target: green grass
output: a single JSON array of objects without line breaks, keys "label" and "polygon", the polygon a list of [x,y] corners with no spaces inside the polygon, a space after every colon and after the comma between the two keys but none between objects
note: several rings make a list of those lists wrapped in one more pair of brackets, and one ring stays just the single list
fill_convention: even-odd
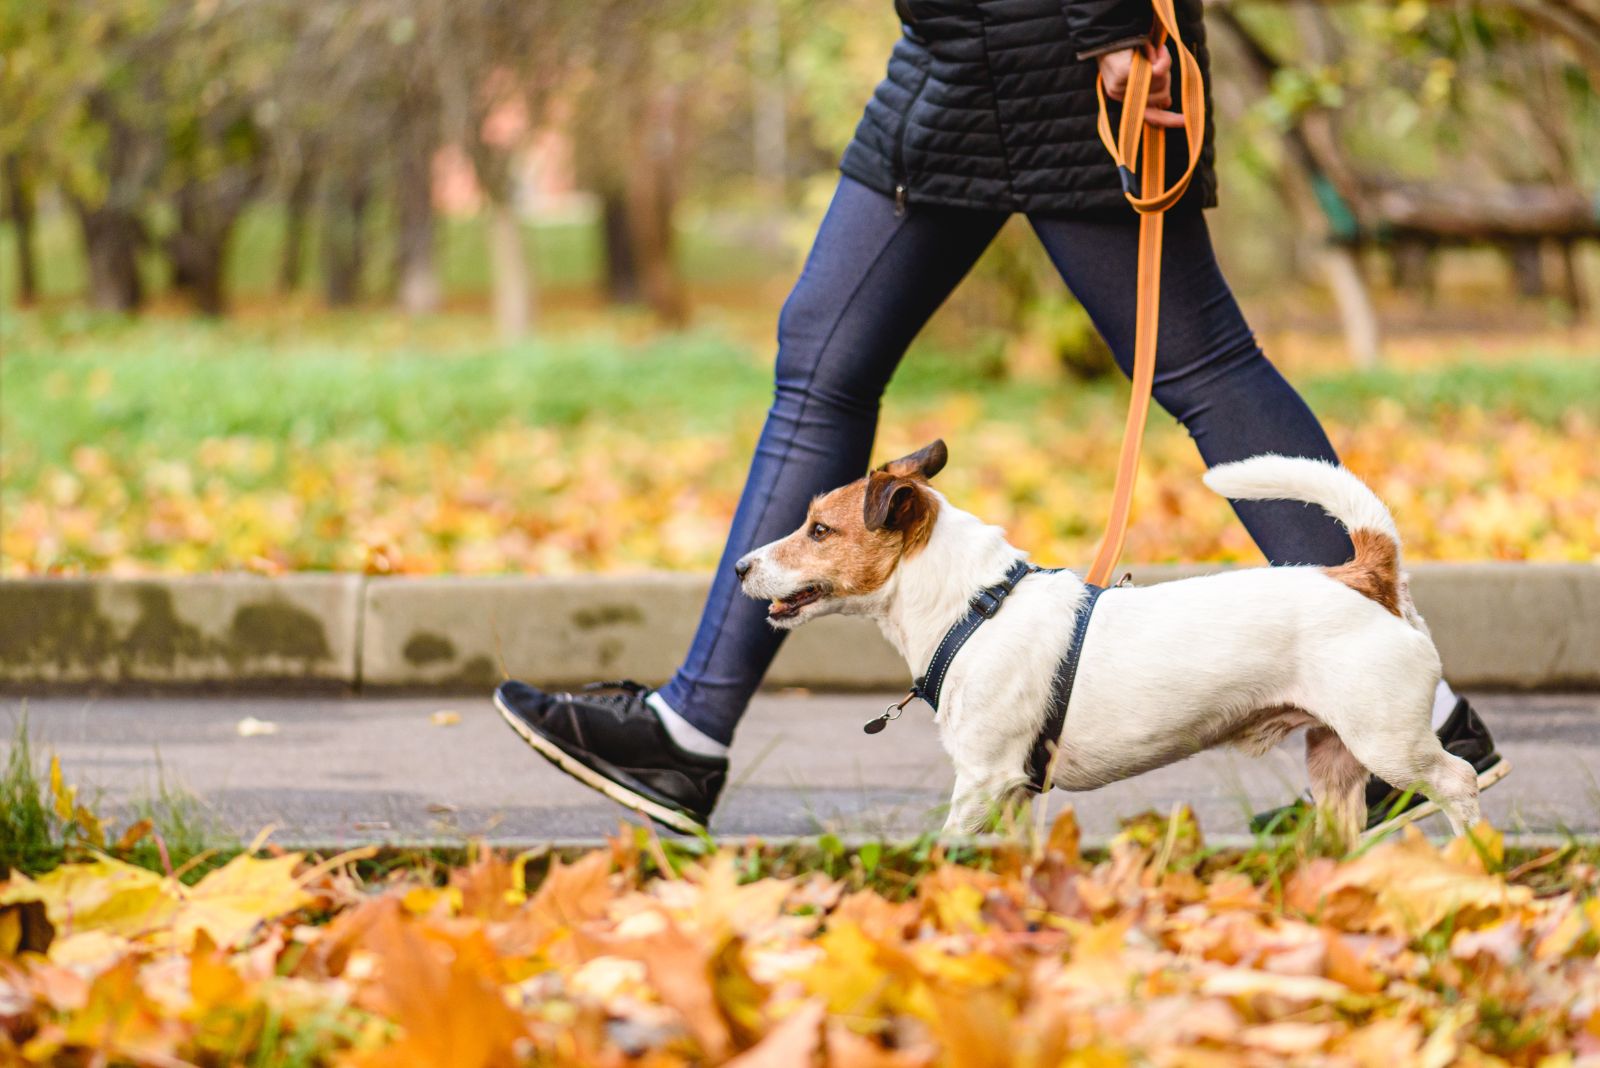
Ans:
[{"label": "green grass", "polygon": [[24,719],[18,725],[3,768],[0,772],[0,876],[12,869],[32,872],[52,867],[61,861],[62,847],[57,831],[57,822],[50,805],[46,779],[36,761]]},{"label": "green grass", "polygon": [[[145,445],[164,455],[183,455],[204,439],[239,435],[311,446],[338,439],[367,445],[465,442],[510,423],[564,428],[591,419],[652,428],[664,437],[725,429],[730,418],[755,420],[771,399],[770,356],[712,328],[636,342],[604,329],[506,347],[486,342],[474,321],[448,316],[411,326],[372,311],[290,320],[211,322],[164,318],[128,321],[76,312],[10,313],[0,325],[0,408],[11,477],[27,483],[39,467],[60,464],[79,443],[114,449]],[[1316,411],[1332,419],[1357,420],[1376,400],[1390,399],[1421,418],[1469,405],[1553,424],[1574,410],[1600,417],[1600,362],[1565,360],[1533,353],[1523,363],[1467,364],[1416,372],[1384,370],[1302,376],[1299,384]],[[891,386],[887,403],[915,411],[963,394],[975,399],[991,417],[1024,423],[1043,418],[1073,421],[1122,402],[1121,382],[1071,383],[1056,389],[1005,380],[992,358],[923,343],[908,357]]]},{"label": "green grass", "polygon": [[[49,758],[34,748],[25,715],[17,724],[0,770],[0,880],[11,870],[32,874],[48,871],[64,861],[83,858],[97,848],[85,838],[81,825],[57,816],[49,784]],[[161,775],[154,793],[128,804],[123,821],[105,826],[107,846],[114,844],[126,826],[148,819],[152,829],[126,849],[114,851],[119,859],[156,871],[180,871],[185,882],[193,883],[240,851],[241,846],[195,796],[173,786]],[[94,812],[96,805],[80,798],[80,802]]]},{"label": "green grass", "polygon": [[1330,418],[1353,418],[1374,401],[1390,400],[1410,411],[1426,413],[1471,407],[1517,415],[1545,425],[1555,425],[1572,412],[1583,412],[1590,420],[1600,417],[1600,361],[1577,361],[1555,357],[1532,346],[1526,356],[1516,363],[1475,364],[1466,362],[1426,371],[1381,369],[1321,375],[1309,379],[1301,385],[1309,403],[1321,414]]}]

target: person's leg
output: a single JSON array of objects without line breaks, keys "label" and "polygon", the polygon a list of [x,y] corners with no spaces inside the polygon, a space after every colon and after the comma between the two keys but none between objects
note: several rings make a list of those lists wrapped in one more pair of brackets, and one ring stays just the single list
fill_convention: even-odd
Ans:
[{"label": "person's leg", "polygon": [[809,257],[779,319],[775,395],[692,646],[681,668],[659,693],[660,700],[705,735],[726,744],[785,635],[766,623],[766,606],[741,595],[732,564],[751,549],[791,532],[800,522],[812,497],[865,474],[875,431],[881,394],[906,347],[970,268],[1004,222],[1004,214],[921,207],[897,215],[892,200],[845,177],[822,224]]},{"label": "person's leg", "polygon": [[[1327,435],[1306,404],[1262,353],[1217,264],[1202,214],[1189,211],[1171,214],[1165,224],[1154,398],[1188,429],[1208,467],[1266,452],[1338,461]],[[1134,345],[1138,224],[1136,220],[1098,222],[1036,217],[1030,220],[1066,284],[1082,303],[1126,374],[1131,372]],[[1272,564],[1338,565],[1352,557],[1352,543],[1339,525],[1318,508],[1294,502],[1237,502],[1234,507],[1254,540]]]}]

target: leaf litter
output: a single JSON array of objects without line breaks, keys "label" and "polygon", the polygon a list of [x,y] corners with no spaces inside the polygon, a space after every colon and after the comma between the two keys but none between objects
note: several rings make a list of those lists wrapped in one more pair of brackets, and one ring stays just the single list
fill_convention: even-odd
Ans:
[{"label": "leaf litter", "polygon": [[963,854],[934,842],[911,870],[890,871],[881,846],[849,856],[847,870],[777,862],[759,843],[670,854],[647,830],[624,829],[607,847],[564,860],[543,850],[514,857],[480,847],[456,869],[409,866],[363,877],[353,855],[320,862],[272,848],[241,853],[191,886],[100,853],[0,884],[0,1064],[152,1064],[310,1063],[351,1066],[672,1065],[875,1068],[1095,1065],[1600,1065],[1600,875],[1586,862],[1545,858],[1524,868],[1562,877],[1539,888],[1507,877],[1502,841],[1492,829],[1436,847],[1414,830],[1344,858],[1303,840],[1278,853],[1209,851],[1188,812],[1130,820],[1102,859],[1085,860],[1070,808],[1033,847],[1021,840]]}]

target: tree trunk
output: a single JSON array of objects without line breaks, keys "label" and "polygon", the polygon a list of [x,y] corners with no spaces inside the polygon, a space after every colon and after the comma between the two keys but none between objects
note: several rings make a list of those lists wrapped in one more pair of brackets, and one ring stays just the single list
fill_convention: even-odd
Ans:
[{"label": "tree trunk", "polygon": [[396,193],[398,226],[396,260],[399,304],[410,315],[430,314],[438,310],[441,296],[436,263],[436,227],[432,201],[432,142],[418,122],[408,124],[399,156]]},{"label": "tree trunk", "polygon": [[[1346,166],[1328,117],[1312,110],[1285,132],[1286,159],[1290,164],[1278,189],[1300,218],[1304,232],[1319,234],[1324,245],[1318,257],[1339,312],[1348,353],[1356,367],[1374,367],[1381,358],[1380,321],[1359,261],[1356,243],[1366,211],[1359,178]],[[1228,8],[1217,8],[1213,21],[1239,45],[1246,70],[1265,91],[1281,66]],[[1319,188],[1334,195],[1327,200],[1318,196]],[[1329,210],[1331,201],[1338,208],[1337,217]]]},{"label": "tree trunk", "polygon": [[1561,240],[1559,247],[1562,270],[1562,298],[1574,319],[1580,321],[1585,318],[1587,310],[1586,297],[1577,252],[1577,242],[1571,239]]},{"label": "tree trunk", "polygon": [[493,279],[494,316],[498,332],[503,341],[514,342],[527,336],[534,313],[531,289],[531,271],[522,245],[520,224],[512,205],[502,200],[494,200],[489,203],[489,247]]},{"label": "tree trunk", "polygon": [[6,156],[4,163],[4,179],[6,195],[6,212],[14,227],[16,235],[16,254],[18,277],[17,304],[23,307],[35,305],[38,298],[37,265],[35,239],[36,204],[32,183],[25,171],[19,155],[12,153]]},{"label": "tree trunk", "polygon": [[180,230],[167,240],[167,255],[172,268],[173,286],[186,294],[198,312],[207,316],[221,316],[226,310],[224,283],[227,253],[233,227],[233,219],[209,225],[194,216],[195,208],[180,208]]},{"label": "tree trunk", "polygon": [[364,176],[337,184],[329,190],[324,204],[322,236],[322,252],[325,298],[329,307],[344,307],[354,304],[360,297],[365,259],[365,224],[370,191],[369,181]]},{"label": "tree trunk", "polygon": [[317,172],[314,166],[307,162],[301,164],[289,189],[285,204],[285,234],[278,275],[278,292],[286,295],[299,290],[304,276],[304,252],[308,221],[312,209],[317,182]]},{"label": "tree trunk", "polygon": [[144,292],[139,274],[137,258],[143,235],[138,219],[125,210],[107,207],[89,209],[80,202],[74,201],[84,241],[89,271],[89,302],[97,310],[130,313],[137,311],[143,302]]},{"label": "tree trunk", "polygon": [[1402,238],[1394,239],[1390,249],[1391,283],[1396,289],[1418,293],[1426,304],[1432,305],[1436,294],[1436,244],[1423,238]]},{"label": "tree trunk", "polygon": [[229,248],[239,217],[260,187],[264,172],[249,165],[237,165],[219,174],[189,179],[178,188],[174,200],[178,228],[166,241],[166,252],[172,268],[174,285],[186,292],[200,314],[220,317],[226,310],[225,281]]},{"label": "tree trunk", "polygon": [[782,57],[781,20],[778,0],[754,0],[749,11],[755,85],[754,89],[752,139],[755,175],[760,182],[781,199],[784,192],[787,169],[787,100]]},{"label": "tree trunk", "polygon": [[608,184],[600,192],[606,291],[607,298],[612,304],[638,304],[643,298],[643,284],[635,249],[627,195],[623,190]]},{"label": "tree trunk", "polygon": [[680,326],[687,320],[687,300],[675,256],[674,212],[676,205],[676,175],[679,109],[676,89],[654,93],[641,116],[643,120],[636,133],[637,149],[629,175],[627,205],[633,244],[646,299],[658,318],[667,325]]},{"label": "tree trunk", "polygon": [[1526,298],[1537,298],[1545,296],[1547,291],[1544,277],[1541,246],[1537,238],[1511,241],[1507,246],[1507,253],[1513,272],[1518,295]]},{"label": "tree trunk", "polygon": [[1355,248],[1342,244],[1328,244],[1323,253],[1323,266],[1339,312],[1348,350],[1355,365],[1363,369],[1377,366],[1381,356],[1378,318],[1362,274]]}]

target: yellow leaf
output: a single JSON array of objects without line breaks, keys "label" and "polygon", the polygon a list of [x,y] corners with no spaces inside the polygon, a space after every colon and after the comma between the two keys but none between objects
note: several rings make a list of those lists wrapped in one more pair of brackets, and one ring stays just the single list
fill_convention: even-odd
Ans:
[{"label": "yellow leaf", "polygon": [[402,905],[409,912],[415,915],[427,914],[439,909],[443,902],[443,914],[450,915],[459,912],[462,904],[462,891],[457,887],[443,887],[417,886],[407,891],[402,899]]},{"label": "yellow leaf", "polygon": [[876,946],[853,922],[835,922],[816,942],[824,954],[824,960],[796,976],[806,989],[824,999],[831,1013],[843,1016],[865,1016],[872,1015],[888,981],[887,971],[878,963]]},{"label": "yellow leaf", "polygon": [[53,755],[50,762],[49,777],[50,791],[56,816],[65,823],[71,821],[76,803],[76,790],[65,785],[59,757]]},{"label": "yellow leaf", "polygon": [[195,886],[185,892],[182,908],[172,923],[172,934],[180,946],[190,946],[197,934],[203,931],[220,947],[233,948],[245,941],[258,925],[294,911],[311,901],[311,897],[293,875],[302,858],[301,854],[294,853],[261,860],[244,853],[207,875]]},{"label": "yellow leaf", "polygon": [[73,819],[83,833],[85,840],[96,849],[103,849],[105,842],[104,828],[99,818],[84,806],[78,804],[74,811]]},{"label": "yellow leaf", "polygon": [[[1556,926],[1540,939],[1534,948],[1533,955],[1536,960],[1545,961],[1566,956],[1574,949],[1589,927],[1582,911],[1575,907],[1569,907],[1562,915]],[[1599,899],[1591,899],[1588,905],[1594,905]]]},{"label": "yellow leaf", "polygon": [[105,856],[89,862],[64,864],[34,881],[15,873],[0,893],[0,904],[32,900],[43,902],[50,920],[61,936],[84,931],[104,931],[124,937],[135,937],[159,929],[169,921],[178,907],[176,893],[165,879],[151,872]]},{"label": "yellow leaf", "polygon": [[1417,833],[1382,844],[1356,860],[1341,866],[1319,887],[1321,921],[1340,929],[1386,931],[1408,936],[1432,929],[1448,917],[1454,917],[1458,929],[1490,923],[1533,898],[1530,887],[1509,885],[1499,876],[1482,874],[1482,866],[1475,852],[1470,860],[1454,862]]},{"label": "yellow leaf", "polygon": [[1469,836],[1454,837],[1444,846],[1443,853],[1445,859],[1467,870],[1486,873],[1491,867],[1498,870],[1504,863],[1504,836],[1487,822],[1481,822],[1469,830]]}]

